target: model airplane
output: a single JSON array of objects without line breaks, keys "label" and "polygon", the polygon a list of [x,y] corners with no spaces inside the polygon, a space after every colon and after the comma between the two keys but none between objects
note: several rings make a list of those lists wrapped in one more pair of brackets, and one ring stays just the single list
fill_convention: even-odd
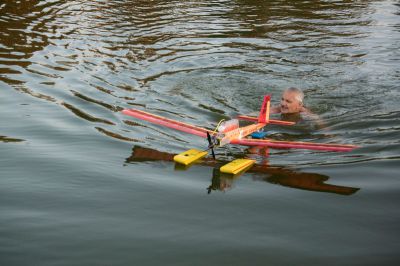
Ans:
[{"label": "model airplane", "polygon": [[[266,133],[262,131],[265,126],[269,124],[282,125],[292,125],[295,123],[284,121],[270,119],[270,95],[265,95],[258,118],[247,116],[238,116],[238,118],[223,122],[220,122],[215,130],[211,130],[166,118],[135,109],[124,109],[122,112],[127,115],[143,120],[199,136],[208,139],[208,148],[204,151],[193,149],[184,152],[175,156],[173,161],[186,165],[190,164],[206,156],[210,149],[215,160],[214,148],[223,146],[227,144],[236,144],[248,146],[261,146],[273,148],[289,148],[344,152],[348,152],[358,147],[354,145],[330,144],[303,142],[285,141],[278,141],[270,139],[262,139]],[[237,159],[220,168],[221,172],[232,174],[236,174],[245,170],[252,166],[256,160],[242,159]],[[238,119],[243,120],[257,122],[240,128]],[[257,138],[248,138],[249,134]]]}]

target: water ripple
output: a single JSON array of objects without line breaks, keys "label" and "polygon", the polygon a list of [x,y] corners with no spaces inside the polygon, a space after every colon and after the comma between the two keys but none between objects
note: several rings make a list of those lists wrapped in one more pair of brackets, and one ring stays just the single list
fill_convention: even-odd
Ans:
[{"label": "water ripple", "polygon": [[[305,90],[307,105],[325,119],[327,136],[340,136],[344,140],[367,146],[372,143],[384,146],[393,141],[399,131],[398,110],[392,99],[398,95],[398,72],[396,68],[399,58],[398,47],[399,39],[398,7],[390,1],[379,3],[368,1],[354,3],[340,2],[280,1],[210,1],[206,2],[156,1],[48,1],[2,4],[0,25],[3,33],[0,39],[0,79],[11,85],[19,92],[65,107],[77,118],[103,124],[108,128],[95,127],[108,137],[124,140],[136,139],[136,132],[126,124],[120,126],[115,116],[122,108],[131,107],[156,111],[158,114],[208,127],[220,119],[257,110],[259,103],[259,96],[267,92],[272,93],[274,103],[278,102],[281,89],[290,86],[299,86]],[[375,97],[373,93],[379,89],[381,97]],[[189,141],[178,137],[180,143]]]}]

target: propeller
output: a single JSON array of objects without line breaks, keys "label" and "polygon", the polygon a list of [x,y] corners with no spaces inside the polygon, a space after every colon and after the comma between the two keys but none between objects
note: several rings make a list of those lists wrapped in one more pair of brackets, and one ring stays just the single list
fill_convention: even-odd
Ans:
[{"label": "propeller", "polygon": [[215,146],[215,142],[213,142],[213,141],[210,134],[209,133],[208,131],[207,134],[207,139],[209,144],[208,149],[211,149],[212,155],[214,160],[216,159],[215,154],[213,148]]}]

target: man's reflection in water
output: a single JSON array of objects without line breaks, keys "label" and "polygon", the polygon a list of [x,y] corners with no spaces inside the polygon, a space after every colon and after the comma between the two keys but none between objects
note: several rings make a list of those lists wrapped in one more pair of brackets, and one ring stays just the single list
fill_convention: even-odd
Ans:
[{"label": "man's reflection in water", "polygon": [[[284,167],[268,166],[267,161],[265,161],[261,164],[255,164],[246,172],[251,173],[256,173],[258,174],[253,176],[253,180],[261,181],[265,181],[272,184],[277,184],[288,187],[312,191],[326,192],[344,195],[349,195],[353,194],[359,190],[359,188],[340,186],[323,183],[329,179],[329,176],[323,175],[316,173],[306,173],[300,172]],[[232,189],[234,182],[241,174],[235,176],[227,175],[222,175],[219,170],[219,167],[228,162],[217,162],[212,159],[205,158],[203,161],[199,162],[200,165],[213,167],[213,175],[210,186],[207,189],[209,194],[212,190],[225,191]],[[174,154],[166,153],[151,149],[135,146],[130,157],[126,159],[127,163],[133,162],[152,161],[162,160],[163,161],[173,161]]]}]

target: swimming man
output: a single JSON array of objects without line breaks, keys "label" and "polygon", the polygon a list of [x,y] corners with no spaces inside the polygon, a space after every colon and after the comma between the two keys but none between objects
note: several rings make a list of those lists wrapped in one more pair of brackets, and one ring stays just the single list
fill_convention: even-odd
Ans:
[{"label": "swimming man", "polygon": [[298,113],[312,114],[311,111],[304,107],[303,103],[304,97],[304,93],[299,89],[294,87],[290,87],[283,92],[281,99],[280,105],[272,107],[271,109],[271,113],[291,114]]}]

